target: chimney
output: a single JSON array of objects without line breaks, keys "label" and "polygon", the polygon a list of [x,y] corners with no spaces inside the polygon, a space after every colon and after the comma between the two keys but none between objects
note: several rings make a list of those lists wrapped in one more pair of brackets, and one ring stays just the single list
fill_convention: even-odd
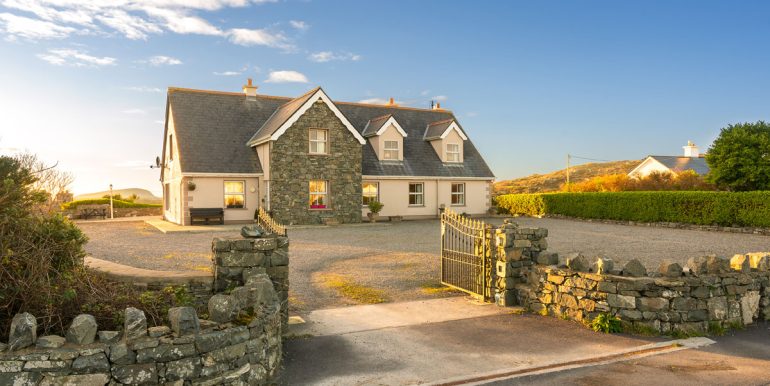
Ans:
[{"label": "chimney", "polygon": [[699,149],[698,148],[692,141],[688,141],[688,145],[683,147],[684,151],[684,157],[700,157]]},{"label": "chimney", "polygon": [[436,102],[434,106],[433,104],[432,110],[441,110],[441,107],[440,102]]},{"label": "chimney", "polygon": [[387,106],[391,106],[395,107],[399,105],[397,104],[396,104],[393,97],[391,97],[390,96],[389,101],[386,105]]},{"label": "chimney", "polygon": [[242,87],[243,91],[246,96],[251,97],[255,97],[257,92],[258,86],[253,85],[252,82],[252,78],[248,78],[247,82],[248,83]]}]

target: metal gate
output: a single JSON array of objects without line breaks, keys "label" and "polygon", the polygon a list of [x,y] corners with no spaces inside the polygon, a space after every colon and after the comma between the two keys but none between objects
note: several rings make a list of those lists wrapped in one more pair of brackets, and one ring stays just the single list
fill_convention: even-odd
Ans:
[{"label": "metal gate", "polygon": [[491,277],[493,271],[491,255],[491,226],[481,221],[471,219],[446,209],[441,215],[441,283],[479,297],[486,301],[492,301]]}]

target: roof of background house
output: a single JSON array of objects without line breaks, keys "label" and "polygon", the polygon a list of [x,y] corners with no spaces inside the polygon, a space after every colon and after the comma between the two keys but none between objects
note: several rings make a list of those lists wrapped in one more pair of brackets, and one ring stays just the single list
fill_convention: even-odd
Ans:
[{"label": "roof of background house", "polygon": [[703,157],[694,157],[672,156],[664,156],[652,155],[648,156],[659,162],[674,172],[678,173],[687,170],[692,170],[701,175],[705,175],[711,170]]},{"label": "roof of background house", "polygon": [[[255,151],[246,145],[251,139],[268,137],[268,131],[278,129],[301,106],[313,90],[298,98],[290,98],[260,95],[249,99],[242,93],[235,93],[169,88],[168,101],[174,120],[182,172],[217,173],[261,173],[262,169]],[[362,133],[368,122],[374,118],[392,115],[408,135],[404,140],[404,162],[379,161],[369,141],[363,147],[362,175],[378,176],[465,177],[495,178],[484,160],[470,140],[464,141],[463,164],[444,164],[429,142],[422,139],[429,123],[455,118],[450,111],[344,102],[334,101],[336,105],[358,132]]]}]

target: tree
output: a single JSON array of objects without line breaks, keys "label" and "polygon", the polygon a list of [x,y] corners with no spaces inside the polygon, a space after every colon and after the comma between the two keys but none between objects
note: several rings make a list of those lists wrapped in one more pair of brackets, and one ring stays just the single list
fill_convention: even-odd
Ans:
[{"label": "tree", "polygon": [[710,168],[708,180],[720,187],[735,191],[764,190],[770,190],[770,125],[762,120],[755,123],[741,123],[728,126],[722,129],[719,136],[714,142],[706,155],[706,160]]},{"label": "tree", "polygon": [[47,199],[40,203],[37,207],[45,212],[51,213],[58,211],[61,203],[57,198],[67,191],[68,186],[74,182],[74,177],[71,173],[56,169],[56,165],[49,165],[39,159],[37,155],[30,153],[25,153],[15,157],[19,163],[21,168],[29,171],[34,176],[35,182],[30,186],[35,190],[47,193]]}]

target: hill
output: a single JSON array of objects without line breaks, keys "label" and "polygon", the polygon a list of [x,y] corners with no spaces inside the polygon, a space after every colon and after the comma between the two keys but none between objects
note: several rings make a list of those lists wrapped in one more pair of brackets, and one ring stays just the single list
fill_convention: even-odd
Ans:
[{"label": "hill", "polygon": [[[113,189],[113,195],[119,194],[125,198],[129,197],[135,193],[139,198],[135,201],[138,203],[157,204],[162,203],[162,198],[155,196],[148,190],[139,188],[129,188],[125,189]],[[98,199],[110,194],[109,190],[100,192],[90,193],[75,196],[73,200],[83,200]]]},{"label": "hill", "polygon": [[[566,182],[566,169],[562,169],[548,174],[534,174],[526,177],[515,179],[496,182],[494,185],[494,195],[513,193],[538,193],[559,191],[561,186]],[[574,183],[584,181],[596,176],[612,174],[628,173],[642,161],[636,160],[625,160],[623,161],[617,161],[598,163],[590,163],[573,166],[570,169],[570,180]]]}]

